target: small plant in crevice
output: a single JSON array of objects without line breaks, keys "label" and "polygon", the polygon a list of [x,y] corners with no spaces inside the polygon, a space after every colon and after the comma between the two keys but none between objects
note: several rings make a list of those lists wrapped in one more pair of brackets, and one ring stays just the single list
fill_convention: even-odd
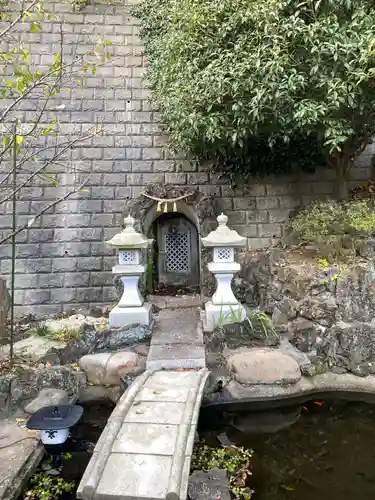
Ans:
[{"label": "small plant in crevice", "polygon": [[44,323],[41,323],[37,325],[31,330],[33,334],[41,337],[45,337],[50,338],[53,336],[53,332],[52,331],[48,326],[48,325]]},{"label": "small plant in crevice", "polygon": [[246,308],[247,315],[245,321],[249,327],[250,331],[257,331],[266,339],[277,337],[277,334],[272,320],[266,312],[257,309],[253,310]]},{"label": "small plant in crevice", "polygon": [[266,312],[256,309],[251,309],[245,306],[244,307],[246,315],[244,318],[243,309],[235,309],[231,308],[227,313],[220,311],[220,314],[215,326],[219,329],[223,327],[226,324],[242,323],[247,331],[258,333],[262,338],[268,339],[277,337],[277,333],[271,319]]},{"label": "small plant in crevice", "polygon": [[323,285],[331,283],[337,281],[342,274],[345,268],[344,264],[336,265],[331,265],[328,260],[324,258],[321,258],[317,260],[317,262],[320,267],[324,269],[326,276],[325,278],[319,280],[319,284],[323,284]]},{"label": "small plant in crevice", "polygon": [[195,446],[192,457],[191,466],[191,471],[198,470],[207,471],[214,468],[226,469],[229,475],[229,479],[228,483],[229,489],[236,499],[249,500],[254,492],[248,484],[251,475],[250,466],[250,462],[253,454],[252,450],[241,447],[237,447],[233,445],[220,448],[210,447],[204,443],[200,443]]},{"label": "small plant in crevice", "polygon": [[28,487],[24,492],[22,496],[22,500],[57,500],[67,493],[72,493],[76,486],[75,481],[66,481],[65,479],[58,477],[46,475],[45,472],[38,472],[30,479]]},{"label": "small plant in crevice", "polygon": [[78,339],[80,335],[79,329],[75,327],[67,327],[62,329],[58,331],[53,331],[48,325],[44,323],[40,323],[31,330],[33,334],[42,337],[52,340],[64,342],[68,342],[72,340]]}]

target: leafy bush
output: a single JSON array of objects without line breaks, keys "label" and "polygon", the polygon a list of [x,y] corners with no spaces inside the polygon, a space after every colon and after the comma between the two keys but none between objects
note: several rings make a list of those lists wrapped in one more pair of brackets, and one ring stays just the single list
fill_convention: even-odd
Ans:
[{"label": "leafy bush", "polygon": [[321,257],[339,260],[355,254],[357,249],[362,243],[375,234],[375,203],[370,200],[356,200],[345,202],[338,202],[332,201],[316,202],[301,211],[290,219],[287,228],[291,242],[314,246]]},{"label": "leafy bush", "polygon": [[[330,166],[336,168],[342,197],[347,196],[347,174],[353,160],[365,147],[375,130],[373,112],[375,100],[374,71],[375,8],[372,0],[221,0],[145,0],[134,10],[140,21],[149,62],[148,76],[156,105],[160,110],[171,144],[176,150],[189,152],[202,158],[217,160],[229,170],[249,159],[248,166],[252,172],[265,171],[267,163],[258,160],[264,156],[270,158],[269,169],[278,168],[276,150],[282,144],[300,140],[315,143]],[[306,154],[302,147],[301,160],[295,153],[298,165]],[[274,151],[268,145],[276,145]]]}]

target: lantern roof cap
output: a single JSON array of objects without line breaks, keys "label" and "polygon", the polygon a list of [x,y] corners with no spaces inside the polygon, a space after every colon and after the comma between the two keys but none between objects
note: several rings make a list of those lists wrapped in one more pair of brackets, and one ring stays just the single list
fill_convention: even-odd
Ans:
[{"label": "lantern roof cap", "polygon": [[26,425],[27,429],[40,430],[60,430],[72,427],[79,421],[83,413],[83,408],[78,405],[57,405],[51,406],[43,407],[30,417]]},{"label": "lantern roof cap", "polygon": [[228,218],[223,212],[217,218],[218,226],[215,230],[211,231],[206,237],[202,238],[202,242],[205,247],[242,247],[246,246],[246,238],[241,236],[234,230],[232,230],[227,226]]},{"label": "lantern roof cap", "polygon": [[111,247],[119,249],[123,248],[124,249],[136,249],[147,248],[149,241],[142,233],[136,231],[134,227],[135,219],[131,215],[127,215],[124,219],[125,228],[121,232],[114,235],[111,239],[106,242]]}]

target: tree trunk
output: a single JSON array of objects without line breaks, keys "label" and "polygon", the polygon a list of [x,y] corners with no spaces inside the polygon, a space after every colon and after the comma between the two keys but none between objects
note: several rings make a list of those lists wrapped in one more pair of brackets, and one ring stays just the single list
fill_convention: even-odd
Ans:
[{"label": "tree trunk", "polygon": [[8,314],[10,307],[10,297],[9,293],[7,289],[6,282],[1,276],[0,279],[0,345],[10,342],[9,341],[7,330],[7,320]]},{"label": "tree trunk", "polygon": [[349,162],[345,156],[340,157],[336,157],[335,160],[336,179],[337,179],[336,193],[338,200],[343,201],[348,200],[349,194],[349,189],[348,180],[350,169]]}]

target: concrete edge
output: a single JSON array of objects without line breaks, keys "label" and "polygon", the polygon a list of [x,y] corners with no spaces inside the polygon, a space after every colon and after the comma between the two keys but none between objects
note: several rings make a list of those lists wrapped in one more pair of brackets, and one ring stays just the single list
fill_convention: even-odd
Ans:
[{"label": "concrete edge", "polygon": [[134,401],[135,397],[146,381],[153,373],[153,371],[147,370],[137,378],[125,392],[107,422],[111,424],[106,432],[104,430],[97,443],[92,457],[81,479],[76,495],[78,499],[87,500],[92,500],[95,496],[95,492],[111,451],[114,442],[120,429],[123,424],[124,417],[129,410]]},{"label": "concrete edge", "polygon": [[35,448],[30,454],[25,463],[17,476],[13,478],[13,479],[6,489],[1,497],[1,500],[16,500],[19,496],[25,484],[33,473],[39,464],[44,454],[44,448],[41,442]]},{"label": "concrete edge", "polygon": [[197,332],[199,340],[200,343],[204,346],[205,346],[204,341],[203,328],[203,324],[201,319],[203,315],[200,313],[204,311],[201,311],[199,313],[199,318],[197,322]]},{"label": "concrete edge", "polygon": [[190,470],[190,462],[195,433],[198,419],[200,406],[207,377],[209,373],[208,368],[203,368],[200,372],[200,377],[198,383],[198,387],[190,388],[188,399],[185,406],[183,417],[184,422],[189,418],[191,425],[183,425],[179,427],[179,433],[175,445],[170,476],[169,480],[168,489],[166,496],[166,500],[178,500],[186,498],[185,494],[187,491],[187,484],[186,475],[189,476],[185,470]]},{"label": "concrete edge", "polygon": [[258,401],[287,400],[294,397],[311,395],[328,392],[375,394],[375,376],[359,377],[353,374],[337,374],[328,372],[312,377],[302,377],[299,381],[294,384],[282,385],[263,385],[245,386],[233,380],[228,384],[228,389],[232,398],[228,402],[237,403],[243,401],[254,402]]}]

